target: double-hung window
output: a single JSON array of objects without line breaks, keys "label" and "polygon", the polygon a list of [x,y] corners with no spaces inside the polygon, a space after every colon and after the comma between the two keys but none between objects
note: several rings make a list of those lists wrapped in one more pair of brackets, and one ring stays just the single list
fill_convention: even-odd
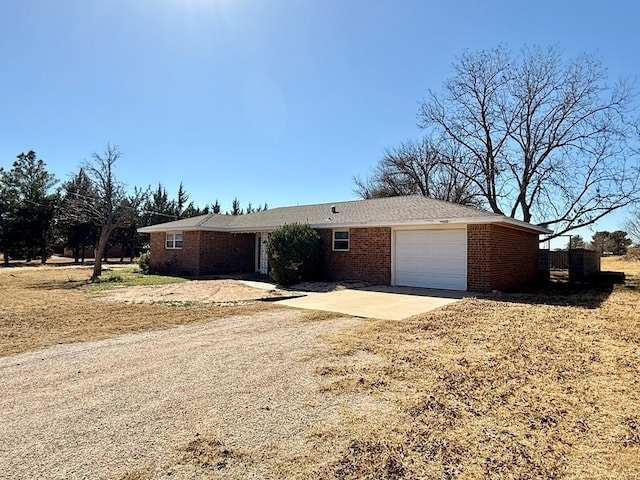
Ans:
[{"label": "double-hung window", "polygon": [[181,249],[183,245],[183,237],[182,233],[166,233],[166,249]]},{"label": "double-hung window", "polygon": [[348,228],[343,230],[333,230],[333,251],[349,251],[350,247],[350,237]]}]

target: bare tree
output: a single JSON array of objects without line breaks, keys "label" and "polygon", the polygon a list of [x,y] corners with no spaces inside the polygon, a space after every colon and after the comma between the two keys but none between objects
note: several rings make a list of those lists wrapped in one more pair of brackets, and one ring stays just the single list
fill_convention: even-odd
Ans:
[{"label": "bare tree", "polygon": [[367,179],[354,178],[355,187],[354,192],[363,198],[374,198],[407,195],[421,195],[461,204],[478,206],[482,203],[477,189],[470,179],[451,166],[458,156],[456,149],[444,149],[444,144],[437,148],[427,137],[418,142],[411,140],[403,142],[398,147],[386,150],[384,154]]},{"label": "bare tree", "polygon": [[628,235],[636,246],[640,246],[640,209],[636,209],[632,214],[632,215],[625,223],[624,227]]},{"label": "bare tree", "polygon": [[96,251],[92,279],[98,278],[102,272],[102,259],[105,255],[110,235],[114,229],[125,224],[128,218],[119,207],[125,197],[124,186],[115,179],[114,166],[121,154],[118,146],[108,144],[104,152],[100,154],[93,152],[90,160],[85,165],[85,171],[92,180],[96,194],[97,201],[94,205],[96,218],[101,229]]},{"label": "bare tree", "polygon": [[545,223],[553,228],[555,237],[574,229],[592,224],[607,214],[624,207],[640,198],[640,172],[636,148],[638,119],[634,115],[634,92],[623,81],[608,87],[604,68],[598,60],[588,54],[565,62],[556,48],[524,48],[517,57],[502,46],[494,50],[466,53],[453,66],[453,76],[445,82],[442,94],[431,92],[419,109],[420,126],[434,136],[457,144],[464,152],[452,166],[474,184],[493,211],[529,222]]},{"label": "bare tree", "polygon": [[95,250],[95,259],[92,279],[97,279],[102,274],[102,260],[105,254],[110,236],[115,229],[126,224],[130,216],[125,207],[121,209],[125,194],[123,185],[116,180],[114,167],[121,155],[119,146],[108,144],[104,152],[100,154],[93,152],[90,160],[84,162],[82,168],[92,186],[92,196],[77,196],[72,209],[79,218],[91,219],[98,225],[100,232],[97,246]]}]

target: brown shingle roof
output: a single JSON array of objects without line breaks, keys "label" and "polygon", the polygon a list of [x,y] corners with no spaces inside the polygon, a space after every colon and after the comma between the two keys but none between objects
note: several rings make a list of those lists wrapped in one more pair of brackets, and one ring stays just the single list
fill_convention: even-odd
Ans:
[{"label": "brown shingle roof", "polygon": [[[516,223],[525,228],[543,230],[538,227],[483,210],[416,195],[298,206],[276,208],[254,213],[234,216],[228,215],[211,214],[140,228],[140,232],[180,230],[260,231],[268,231],[289,223],[307,223],[316,228],[379,226],[392,226],[449,223],[488,223],[499,222]],[[335,206],[335,214],[331,209]]]}]

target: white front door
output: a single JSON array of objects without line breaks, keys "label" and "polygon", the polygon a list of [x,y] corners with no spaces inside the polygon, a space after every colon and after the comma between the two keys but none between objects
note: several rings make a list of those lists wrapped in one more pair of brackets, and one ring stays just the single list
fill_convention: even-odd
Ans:
[{"label": "white front door", "polygon": [[255,271],[264,275],[268,274],[268,258],[266,248],[266,244],[269,236],[269,232],[257,232],[256,235],[256,267]]},{"label": "white front door", "polygon": [[442,289],[467,290],[467,233],[465,228],[453,229],[395,231],[394,274],[394,284],[401,286],[410,286]]}]

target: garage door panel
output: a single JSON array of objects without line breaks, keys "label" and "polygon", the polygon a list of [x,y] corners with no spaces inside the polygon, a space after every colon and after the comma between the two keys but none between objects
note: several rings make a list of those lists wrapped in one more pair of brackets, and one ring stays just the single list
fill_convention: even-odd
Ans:
[{"label": "garage door panel", "polygon": [[458,285],[458,276],[445,276],[441,275],[436,277],[429,275],[414,275],[412,276],[401,276],[396,284],[403,286],[409,286],[427,288],[429,288],[459,290],[463,290],[465,289]]},{"label": "garage door panel", "polygon": [[466,244],[466,229],[446,229],[442,230],[425,230],[399,231],[395,232],[394,268],[395,272],[395,284],[399,285],[462,290],[466,290],[466,269],[467,265]]}]

